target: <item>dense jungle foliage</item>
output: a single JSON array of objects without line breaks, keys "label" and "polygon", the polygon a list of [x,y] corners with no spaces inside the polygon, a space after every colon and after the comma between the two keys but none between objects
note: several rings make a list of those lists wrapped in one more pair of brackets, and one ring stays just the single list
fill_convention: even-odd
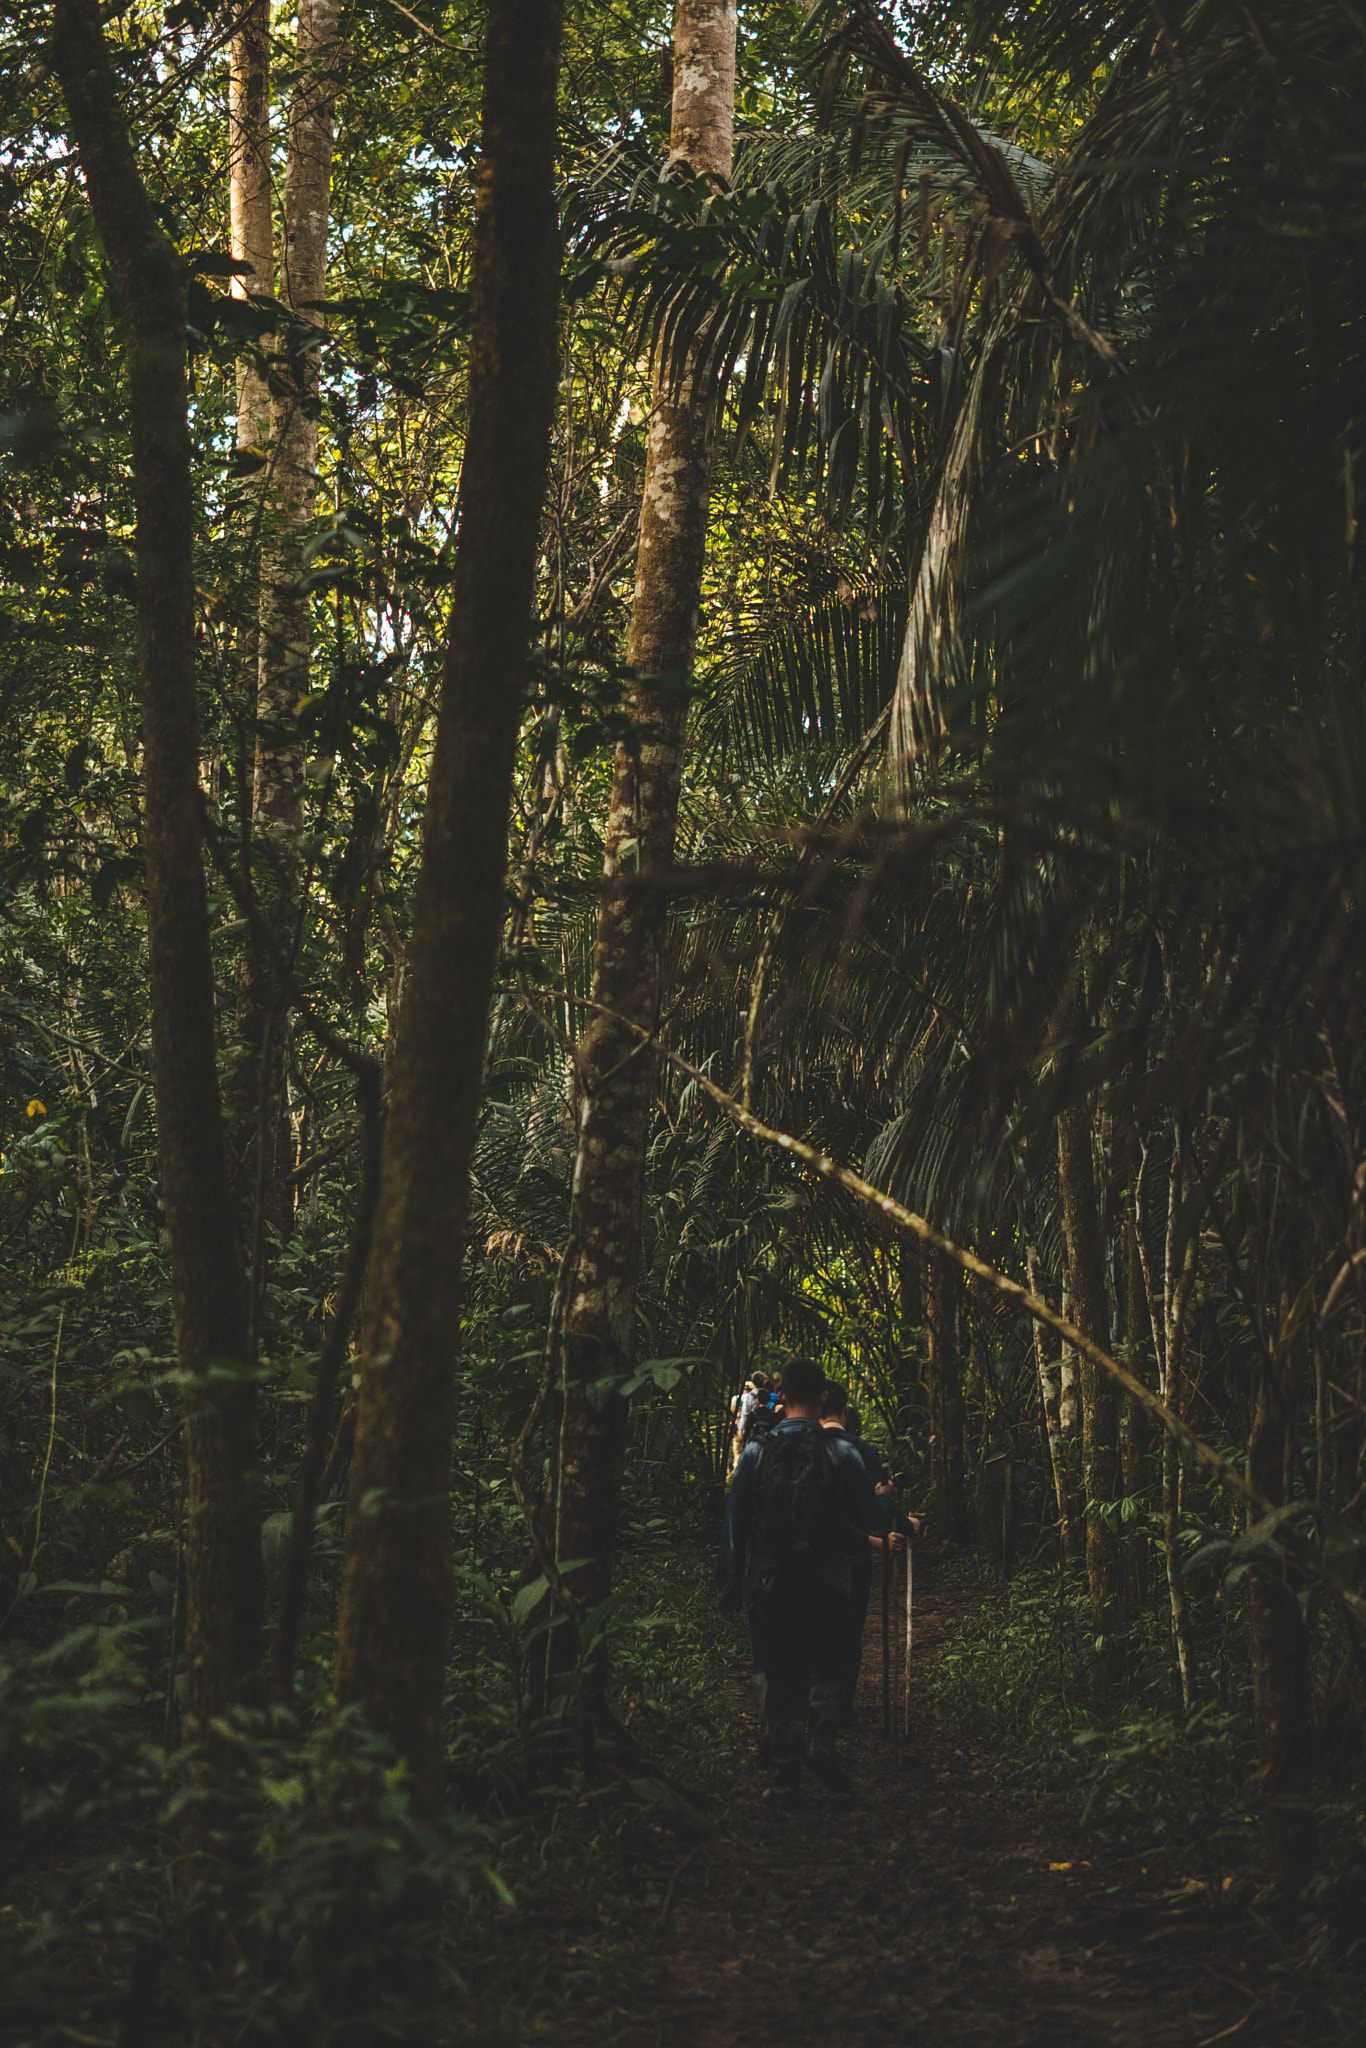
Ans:
[{"label": "dense jungle foliage", "polygon": [[[751,1370],[803,1350],[845,1381],[936,1553],[975,1560],[973,1614],[934,1677],[943,1707],[1085,1813],[1214,1885],[1249,1867],[1269,1933],[1304,1971],[1349,1972],[1366,1945],[1366,745],[1361,514],[1366,457],[1365,25],[1343,0],[917,0],[701,8],[574,0],[545,14],[558,228],[547,486],[528,475],[535,594],[515,659],[475,646],[476,544],[523,473],[495,440],[493,201],[516,144],[516,0],[244,0],[227,8],[23,0],[1,21],[0,581],[0,2029],[13,2041],[522,2039],[573,1998],[610,2004],[643,1966],[610,1927],[568,1975],[542,1957],[525,1900],[606,1886],[615,1844],[663,1813],[706,1826],[738,1756],[708,1564],[732,1454],[731,1402]],[[193,517],[183,539],[186,858],[168,855],[153,606],[166,581],[148,464],[173,461],[175,368]],[[706,539],[700,590],[665,572],[683,654],[643,654],[644,533],[662,419],[695,423]],[[456,759],[480,739],[477,655],[507,709],[510,786],[492,782],[494,866],[440,867],[438,730]],[[711,13],[735,34],[730,175],[679,148],[691,37]],[[162,876],[184,878],[203,943],[209,1122],[169,1124],[174,1060],[194,1062],[193,945],[168,940]],[[440,814],[473,834],[479,788]]]}]

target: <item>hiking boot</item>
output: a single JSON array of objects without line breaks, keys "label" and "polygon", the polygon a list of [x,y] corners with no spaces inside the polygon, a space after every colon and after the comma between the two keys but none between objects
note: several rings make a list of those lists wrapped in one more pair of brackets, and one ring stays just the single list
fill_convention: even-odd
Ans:
[{"label": "hiking boot", "polygon": [[813,1749],[808,1755],[807,1762],[810,1769],[827,1792],[844,1795],[851,1794],[854,1789],[853,1783],[833,1754],[822,1754]]},{"label": "hiking boot", "polygon": [[790,1768],[798,1772],[806,1750],[804,1725],[800,1719],[769,1719],[767,1726],[768,1745],[770,1762],[782,1773]]},{"label": "hiking boot", "polygon": [[791,1758],[778,1765],[770,1791],[775,1795],[781,1795],[790,1799],[796,1797],[800,1790],[801,1768],[801,1759]]}]

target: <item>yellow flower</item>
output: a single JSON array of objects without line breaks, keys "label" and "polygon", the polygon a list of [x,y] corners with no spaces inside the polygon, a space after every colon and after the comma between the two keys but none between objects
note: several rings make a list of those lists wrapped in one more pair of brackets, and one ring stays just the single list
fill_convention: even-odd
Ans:
[{"label": "yellow flower", "polygon": [[30,1118],[36,1115],[43,1116],[47,1114],[46,1106],[38,1098],[32,1098],[27,1105],[26,1113]]}]

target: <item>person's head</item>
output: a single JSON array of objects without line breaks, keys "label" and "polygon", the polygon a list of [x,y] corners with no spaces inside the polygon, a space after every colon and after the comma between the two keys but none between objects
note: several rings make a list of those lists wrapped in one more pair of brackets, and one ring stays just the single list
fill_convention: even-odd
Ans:
[{"label": "person's head", "polygon": [[781,1379],[781,1393],[782,1403],[788,1417],[799,1419],[819,1419],[825,1386],[824,1372],[813,1360],[794,1355],[784,1366]]},{"label": "person's head", "polygon": [[848,1389],[841,1383],[831,1381],[826,1383],[821,1405],[821,1420],[837,1427],[845,1427],[848,1410]]}]

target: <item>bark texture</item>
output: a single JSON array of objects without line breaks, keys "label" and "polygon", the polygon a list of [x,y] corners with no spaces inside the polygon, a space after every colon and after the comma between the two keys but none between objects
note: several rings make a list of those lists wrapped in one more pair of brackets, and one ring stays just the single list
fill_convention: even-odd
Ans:
[{"label": "bark texture", "polygon": [[[232,295],[274,294],[274,238],[271,174],[269,0],[252,0],[238,16],[230,47],[228,149],[231,255],[251,267],[250,275],[232,277]],[[262,1113],[262,1056],[274,1034],[269,977],[252,944],[244,946],[236,1008],[236,1041],[223,1077],[234,1191],[254,1274],[259,1265],[260,1219],[257,1191],[266,1197],[277,1144],[268,1141],[266,1159],[258,1158]],[[260,637],[259,555],[255,550],[249,573],[244,573],[242,614],[236,635],[238,848],[245,880],[249,880]],[[274,435],[273,406],[260,349],[237,358],[236,446],[264,462]],[[268,1093],[267,1109],[278,1119],[280,1087]],[[246,488],[262,492],[265,478],[257,473]]]},{"label": "bark texture", "polygon": [[[599,1016],[586,1038],[579,1063],[582,1098],[567,1259],[574,1261],[565,1303],[558,1439],[549,1525],[557,1559],[591,1559],[572,1580],[576,1597],[592,1604],[608,1590],[624,1453],[624,1404],[615,1396],[597,1405],[587,1393],[592,1382],[625,1374],[633,1361],[644,1166],[656,1084],[656,1057],[628,1025],[650,1034],[659,1022],[663,898],[631,890],[632,880],[667,867],[673,859],[687,704],[685,689],[693,663],[710,500],[711,434],[706,399],[686,372],[676,386],[656,367],[648,438],[628,665],[639,675],[626,701],[634,738],[617,749],[606,838],[603,896],[594,963],[593,1000],[629,1023]],[[732,156],[736,15],[730,0],[677,0],[670,161],[688,164],[695,176],[727,181]]]},{"label": "bark texture", "polygon": [[255,1474],[255,1395],[245,1376],[247,1328],[218,1093],[208,909],[196,799],[198,773],[191,450],[187,416],[185,265],[159,225],[132,150],[94,0],[56,0],[51,50],[90,203],[121,296],[129,390],[136,513],[138,654],[143,735],[143,817],[153,1068],[162,1197],[170,1250],[178,1364],[185,1377],[185,1670],[183,1708],[187,1734],[200,1737],[225,1706],[248,1690],[260,1663],[263,1590]]},{"label": "bark texture", "polygon": [[[261,575],[252,837],[266,851],[268,879],[261,885],[272,930],[286,959],[292,956],[298,917],[299,843],[303,827],[306,766],[297,708],[310,687],[311,597],[303,586],[304,548],[313,516],[317,480],[319,397],[315,335],[326,323],[316,303],[325,296],[336,97],[338,0],[299,0],[296,38],[296,75],[288,118],[278,294],[292,316],[274,363],[270,394],[272,451]],[[263,961],[257,961],[243,1030],[246,1052],[241,1092],[254,1106],[250,1144],[239,1147],[250,1161],[254,1211],[283,1233],[292,1222],[291,1151],[286,1079],[291,1021],[287,1004]]]},{"label": "bark texture", "polygon": [[[1032,1324],[1033,1346],[1043,1429],[1058,1516],[1058,1529],[1061,1560],[1065,1566],[1074,1553],[1074,1537],[1061,1432],[1060,1409],[1059,1364],[1048,1359],[1045,1327],[1037,1321]],[[1035,1246],[1027,1244],[1027,1276],[1030,1293],[1040,1294]]]},{"label": "bark texture", "polygon": [[272,546],[263,567],[262,637],[257,713],[267,727],[257,754],[255,804],[257,827],[287,868],[292,868],[302,819],[304,763],[295,707],[309,685],[310,599],[300,588],[303,543],[313,514],[318,450],[318,377],[314,332],[326,324],[316,302],[325,296],[336,97],[336,31],[340,0],[299,0],[295,82],[289,113],[280,259],[280,297],[293,316],[286,349],[279,359],[273,402],[274,461],[270,498]]},{"label": "bark texture", "polygon": [[[231,289],[235,297],[274,292],[274,247],[270,153],[270,0],[253,0],[240,16],[231,42],[229,96],[229,180],[231,255],[252,266],[250,276],[234,276]],[[262,448],[272,435],[272,409],[268,386],[252,357],[241,357],[237,366],[237,443],[240,448]]]},{"label": "bark texture", "polygon": [[[1123,1618],[1122,1575],[1117,1542],[1101,1518],[1100,1507],[1114,1501],[1118,1492],[1118,1405],[1113,1381],[1084,1357],[1080,1366],[1083,1471],[1085,1494],[1085,1550],[1093,1631],[1098,1646],[1094,1670],[1097,1693],[1105,1697],[1120,1674],[1120,1630]],[[1058,1116],[1059,1176],[1072,1319],[1083,1334],[1104,1349],[1109,1347],[1110,1335],[1103,1245],[1092,1155],[1092,1125],[1086,1103],[1067,1104]]]},{"label": "bark texture", "polygon": [[503,925],[508,805],[525,689],[539,528],[557,386],[556,320],[559,255],[554,181],[561,9],[550,0],[489,0],[480,167],[471,285],[469,416],[453,599],[404,998],[393,1058],[374,1254],[364,1316],[336,1681],[340,1701],[358,1703],[408,1760],[422,1811],[440,1806],[443,1758],[442,1695],[452,1585],[449,1514],[453,1376],[460,1312],[459,1252],[467,1215],[468,1171],[480,1095],[491,986]]}]

